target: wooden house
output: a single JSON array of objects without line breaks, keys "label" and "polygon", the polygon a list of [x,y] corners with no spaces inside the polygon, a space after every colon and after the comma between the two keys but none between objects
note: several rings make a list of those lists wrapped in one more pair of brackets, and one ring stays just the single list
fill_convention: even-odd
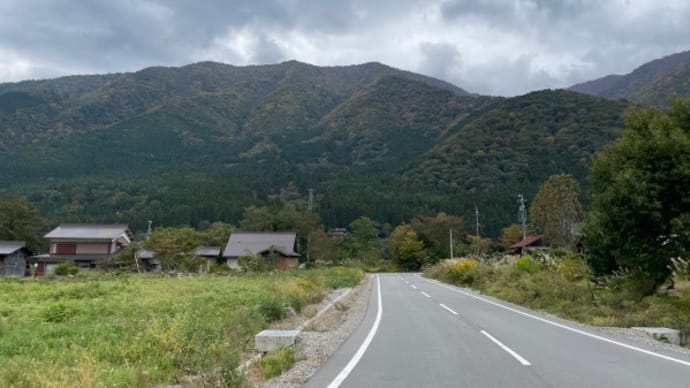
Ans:
[{"label": "wooden house", "polygon": [[56,265],[63,263],[68,263],[83,269],[89,269],[94,268],[101,263],[109,262],[112,257],[131,244],[134,237],[126,225],[117,224],[113,225],[83,224],[62,224],[44,236],[50,242],[50,252],[46,254],[35,256],[38,262],[37,275],[49,274],[53,272]]},{"label": "wooden house", "polygon": [[296,267],[299,263],[299,254],[295,252],[297,248],[296,243],[296,232],[233,232],[230,237],[223,252],[223,256],[226,260],[227,264],[230,268],[239,269],[238,259],[249,254],[254,254],[275,260],[274,264],[274,268],[280,270]]}]

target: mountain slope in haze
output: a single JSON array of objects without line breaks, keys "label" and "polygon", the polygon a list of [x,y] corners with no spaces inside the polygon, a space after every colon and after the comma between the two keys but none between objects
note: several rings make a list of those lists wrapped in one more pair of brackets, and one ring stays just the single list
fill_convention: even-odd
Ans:
[{"label": "mountain slope in haze", "polygon": [[468,216],[478,204],[483,215],[484,234],[495,234],[512,221],[515,193],[533,194],[544,179],[555,173],[573,173],[582,184],[590,155],[610,142],[622,127],[620,113],[627,104],[565,91],[544,91],[513,98],[474,97],[442,82],[377,64],[323,68],[292,61],[276,65],[239,67],[207,62],[176,68],[151,68],[94,82],[67,95],[32,89],[13,89],[0,94],[0,136],[7,152],[0,152],[0,189],[26,194],[54,222],[127,222],[136,227],[151,219],[158,225],[197,225],[216,220],[238,222],[246,206],[270,204],[274,195],[290,185],[305,194],[308,188],[315,189],[317,210],[328,227],[342,226],[363,215],[393,226],[421,214],[449,213]]},{"label": "mountain slope in haze", "polygon": [[[674,83],[667,81],[668,77],[675,73],[674,82],[687,83],[688,79],[683,77],[688,75],[681,70],[690,63],[690,50],[671,55],[645,63],[626,75],[610,75],[594,80],[574,85],[568,88],[569,90],[601,97],[616,99],[628,99],[638,103],[650,105],[668,105],[669,99],[662,100],[663,97],[670,97],[676,95],[688,97],[689,93],[675,94],[686,89],[677,90]],[[666,78],[667,80],[663,84],[656,84]]]}]

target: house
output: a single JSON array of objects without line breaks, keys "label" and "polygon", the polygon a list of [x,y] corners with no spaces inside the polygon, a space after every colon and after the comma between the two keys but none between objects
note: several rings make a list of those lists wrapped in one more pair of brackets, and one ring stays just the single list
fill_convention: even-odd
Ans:
[{"label": "house", "polygon": [[299,254],[295,253],[296,247],[296,232],[233,232],[230,237],[223,252],[223,256],[227,261],[228,266],[231,268],[239,269],[238,258],[250,254],[260,255],[267,258],[273,256],[275,259],[275,269],[283,270],[297,266],[299,263]]},{"label": "house", "polygon": [[211,266],[217,264],[220,256],[221,251],[219,247],[209,246],[199,246],[194,250],[193,254],[198,257],[206,261],[206,272],[210,271]]},{"label": "house", "polygon": [[526,237],[509,247],[507,254],[512,255],[521,255],[526,249],[530,249],[543,250],[547,248],[543,244],[543,236],[539,235],[532,235]]},{"label": "house", "polygon": [[27,260],[32,254],[26,247],[25,241],[0,241],[0,276],[25,276],[28,272]]},{"label": "house", "polygon": [[53,272],[57,264],[68,263],[83,269],[89,269],[94,268],[99,264],[107,262],[124,248],[128,247],[134,238],[127,225],[116,224],[112,225],[84,224],[62,224],[44,236],[50,242],[50,252],[46,254],[35,256],[38,262],[37,269],[37,275],[49,274]]}]

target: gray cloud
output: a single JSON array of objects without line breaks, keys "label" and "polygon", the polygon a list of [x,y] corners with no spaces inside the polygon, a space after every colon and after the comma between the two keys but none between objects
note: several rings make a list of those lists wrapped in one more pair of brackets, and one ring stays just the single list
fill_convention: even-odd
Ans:
[{"label": "gray cloud", "polygon": [[684,0],[611,0],[604,2],[593,0],[354,0],[347,1],[327,0],[213,0],[198,2],[183,0],[62,0],[5,0],[0,5],[0,82],[81,73],[132,71],[151,65],[179,65],[208,59],[229,62],[237,65],[271,63],[291,59],[322,65],[334,65],[378,61],[397,67],[442,78],[474,92],[504,95],[521,94],[536,88],[559,87],[613,73],[624,73],[651,59],[690,48],[686,38],[690,35],[690,5]]}]

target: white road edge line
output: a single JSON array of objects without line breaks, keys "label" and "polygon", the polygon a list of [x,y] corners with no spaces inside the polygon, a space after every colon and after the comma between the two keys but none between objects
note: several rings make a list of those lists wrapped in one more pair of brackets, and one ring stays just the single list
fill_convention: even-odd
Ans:
[{"label": "white road edge line", "polygon": [[444,304],[440,304],[441,307],[448,311],[452,314],[456,316],[459,314],[445,305]]},{"label": "white road edge line", "polygon": [[687,366],[690,366],[690,362],[668,356],[623,343],[577,329],[552,321],[506,306],[500,304],[490,300],[482,298],[454,287],[448,286],[436,281],[429,280],[420,276],[419,277],[428,282],[451,290],[487,303],[507,310],[548,324],[585,336],[632,350],[636,351],[655,357],[663,359]]},{"label": "white road edge line", "polygon": [[431,296],[427,293],[423,291],[422,290],[421,294],[428,298],[431,298]]},{"label": "white road edge line", "polygon": [[517,360],[523,365],[525,366],[529,366],[532,364],[517,353],[502,343],[487,332],[485,330],[481,330],[480,332],[501,348],[508,353]]},{"label": "white road edge line", "polygon": [[378,311],[378,312],[374,323],[367,336],[357,351],[353,356],[348,363],[327,387],[330,388],[338,388],[348,376],[358,363],[366,351],[373,339],[379,326],[382,315],[382,304],[380,280],[379,274],[377,276]]},{"label": "white road edge line", "polygon": [[414,285],[412,285],[410,286],[414,289],[416,289],[418,288]]}]

